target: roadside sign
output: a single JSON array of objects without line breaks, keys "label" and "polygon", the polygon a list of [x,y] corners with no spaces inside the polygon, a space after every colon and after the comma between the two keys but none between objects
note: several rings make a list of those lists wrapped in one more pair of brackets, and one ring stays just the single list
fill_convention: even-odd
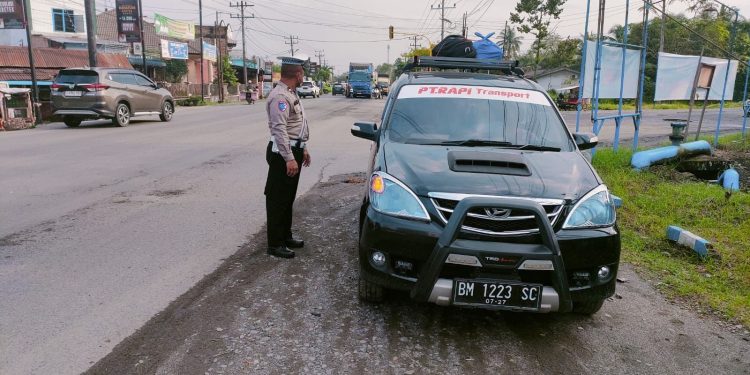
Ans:
[{"label": "roadside sign", "polygon": [[172,59],[177,59],[188,60],[188,44],[179,42],[170,41],[162,39],[161,42],[161,52],[163,58]]},{"label": "roadside sign", "polygon": [[142,45],[140,42],[134,42],[132,43],[133,49],[133,54],[138,56],[142,55],[143,52]]},{"label": "roadside sign", "polygon": [[138,0],[116,0],[115,5],[118,33],[118,40],[121,42],[140,42],[140,26],[139,17]]},{"label": "roadside sign", "polygon": [[24,29],[24,17],[22,0],[2,0],[0,3],[0,29]]}]

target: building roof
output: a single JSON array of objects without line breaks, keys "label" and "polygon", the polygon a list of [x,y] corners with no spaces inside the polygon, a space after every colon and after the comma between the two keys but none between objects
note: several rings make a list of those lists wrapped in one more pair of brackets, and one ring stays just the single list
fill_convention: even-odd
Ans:
[{"label": "building roof", "polygon": [[530,73],[528,78],[535,79],[539,79],[537,78],[548,76],[557,73],[562,72],[572,74],[578,74],[580,72],[567,67],[560,67],[562,68],[557,68],[545,70],[537,70],[536,75],[533,75],[533,69],[525,70]]},{"label": "building roof", "polygon": [[[33,48],[33,53],[36,70],[37,80],[49,80],[61,69],[65,68],[89,66],[88,52],[84,50],[71,50],[51,48]],[[27,47],[9,46],[0,46],[0,80],[31,80]],[[97,53],[97,65],[103,67],[112,67],[132,69],[132,65],[127,61],[127,56],[120,54]]]}]

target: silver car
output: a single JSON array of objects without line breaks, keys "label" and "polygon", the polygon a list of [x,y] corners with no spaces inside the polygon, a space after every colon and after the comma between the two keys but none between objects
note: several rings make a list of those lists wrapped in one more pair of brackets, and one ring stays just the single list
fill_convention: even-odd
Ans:
[{"label": "silver car", "polygon": [[83,120],[100,119],[111,119],[115,125],[123,127],[129,125],[131,117],[145,115],[159,115],[161,120],[166,122],[172,119],[175,108],[174,100],[169,91],[159,87],[146,76],[134,70],[114,68],[75,68],[61,70],[57,76],[51,88],[51,97],[54,110],[54,116],[62,119],[65,124],[70,127],[78,127]]}]

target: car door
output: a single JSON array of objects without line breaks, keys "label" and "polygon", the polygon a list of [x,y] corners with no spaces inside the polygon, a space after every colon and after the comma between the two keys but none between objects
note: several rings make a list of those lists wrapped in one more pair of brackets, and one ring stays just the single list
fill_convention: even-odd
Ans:
[{"label": "car door", "polygon": [[137,100],[138,104],[138,108],[134,109],[135,112],[155,112],[160,111],[162,98],[157,86],[149,79],[138,73],[132,73],[137,87],[138,96]]},{"label": "car door", "polygon": [[112,87],[117,89],[113,96],[116,96],[111,99],[114,103],[109,103],[113,111],[115,105],[114,101],[120,100],[120,98],[125,97],[130,105],[132,110],[136,100],[136,93],[134,89],[136,85],[134,78],[129,72],[113,72],[109,74],[108,79],[112,81],[113,83]]}]

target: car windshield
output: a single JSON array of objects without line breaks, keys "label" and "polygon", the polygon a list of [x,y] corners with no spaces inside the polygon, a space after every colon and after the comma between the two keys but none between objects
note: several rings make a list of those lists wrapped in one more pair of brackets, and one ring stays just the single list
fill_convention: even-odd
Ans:
[{"label": "car windshield", "polygon": [[312,83],[310,82],[303,82],[302,85],[302,87],[312,87]]},{"label": "car windshield", "polygon": [[336,84],[332,87],[339,88],[343,87],[342,86],[341,84]]},{"label": "car windshield", "polygon": [[349,81],[358,82],[366,82],[371,80],[371,76],[369,73],[361,71],[357,71],[353,72],[349,72]]},{"label": "car windshield", "polygon": [[401,89],[386,125],[389,139],[401,143],[508,147],[522,147],[529,150],[545,148],[572,151],[573,146],[564,125],[545,96],[538,91],[472,86],[446,86],[408,85]]}]

